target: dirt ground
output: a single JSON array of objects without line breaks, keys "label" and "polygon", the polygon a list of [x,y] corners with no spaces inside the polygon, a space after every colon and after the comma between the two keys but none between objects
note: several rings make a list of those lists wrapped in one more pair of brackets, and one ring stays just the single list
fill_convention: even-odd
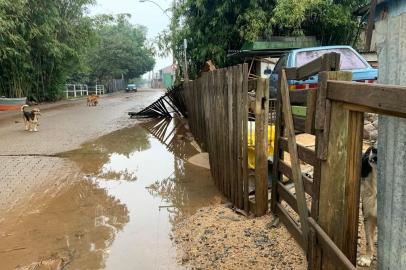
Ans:
[{"label": "dirt ground", "polygon": [[185,220],[177,226],[173,233],[173,236],[179,248],[178,261],[192,269],[284,269],[307,269],[306,257],[301,249],[283,225],[278,226],[274,226],[272,216],[268,215],[258,218],[247,218],[236,213],[231,209],[224,205],[218,205],[218,206],[203,208],[190,218]]},{"label": "dirt ground", "polygon": [[[85,142],[124,127],[134,124],[136,120],[128,118],[128,111],[136,111],[148,105],[162,95],[162,90],[152,89],[147,89],[132,93],[125,93],[121,92],[103,96],[98,106],[94,107],[87,107],[85,99],[71,100],[37,106],[41,111],[39,132],[31,132],[25,131],[22,117],[20,111],[6,112],[0,112],[0,211],[9,211],[15,205],[23,199],[31,197],[37,191],[39,192],[50,183],[54,184],[56,179],[61,180],[74,166],[70,161],[53,157],[54,154],[75,149]],[[3,217],[0,212],[0,222]]]},{"label": "dirt ground", "polygon": [[156,100],[163,93],[162,90],[149,90],[141,90],[136,93],[118,93],[102,97],[98,106],[94,107],[87,107],[85,99],[38,106],[41,110],[40,124],[39,128],[40,132],[32,133],[24,131],[21,112],[6,113],[0,113],[0,155],[48,155],[71,150],[78,147],[84,142],[90,139],[99,137],[112,131],[134,124],[134,120],[130,119],[127,114],[130,111],[137,111]]}]

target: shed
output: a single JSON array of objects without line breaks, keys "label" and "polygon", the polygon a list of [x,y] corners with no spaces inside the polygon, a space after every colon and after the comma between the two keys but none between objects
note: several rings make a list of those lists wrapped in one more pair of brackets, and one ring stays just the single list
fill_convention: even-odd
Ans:
[{"label": "shed", "polygon": [[235,59],[241,62],[249,62],[250,66],[249,70],[250,78],[260,77],[267,78],[277,62],[280,56],[293,49],[318,46],[317,39],[313,36],[287,37],[282,36],[274,36],[268,41],[245,42],[240,50],[229,52],[228,57]]},{"label": "shed", "polygon": [[[406,119],[386,116],[380,116],[379,120],[378,145],[378,229],[378,269],[406,269],[406,145]],[[406,1],[394,0],[390,1],[378,1],[375,14],[376,43],[379,63],[379,73],[378,82],[383,84],[406,85]]]}]

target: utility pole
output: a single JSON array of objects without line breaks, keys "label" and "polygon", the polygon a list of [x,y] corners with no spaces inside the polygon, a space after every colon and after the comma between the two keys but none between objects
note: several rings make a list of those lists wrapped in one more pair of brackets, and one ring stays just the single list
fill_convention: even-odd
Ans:
[{"label": "utility pole", "polygon": [[188,40],[184,39],[184,78],[185,82],[189,81],[188,73],[188,69],[187,54],[187,41]]}]

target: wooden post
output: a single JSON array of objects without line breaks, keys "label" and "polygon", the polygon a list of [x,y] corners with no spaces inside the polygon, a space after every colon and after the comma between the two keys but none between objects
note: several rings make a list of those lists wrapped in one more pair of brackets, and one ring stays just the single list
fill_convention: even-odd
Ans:
[{"label": "wooden post", "polygon": [[[331,105],[330,113],[326,112],[326,123],[333,123],[325,128],[323,134],[327,139],[323,140],[326,144],[325,161],[321,161],[321,174],[320,191],[318,221],[320,225],[327,234],[333,241],[343,252],[354,265],[356,262],[356,256],[358,229],[359,195],[360,186],[359,184],[362,148],[363,126],[363,113],[350,111],[341,103],[336,102],[332,102]],[[319,77],[326,83],[327,78],[341,80],[352,80],[347,72],[330,72],[323,76]],[[338,269],[335,263],[329,258],[322,254],[321,263],[322,269]]]},{"label": "wooden post", "polygon": [[268,145],[267,139],[268,135],[268,131],[269,91],[268,80],[262,79],[258,79],[256,93],[256,101],[255,114],[256,118],[255,125],[255,152],[256,156],[255,161],[255,207],[256,215],[259,216],[266,214],[268,207],[268,165],[267,161]]},{"label": "wooden post", "polygon": [[242,99],[242,103],[241,107],[243,108],[242,115],[242,170],[244,197],[244,209],[248,214],[249,210],[249,197],[248,166],[248,75],[249,77],[248,70],[248,64],[243,64],[243,80]]},{"label": "wooden post", "polygon": [[366,40],[364,49],[367,53],[368,52],[371,50],[371,42],[373,33],[375,17],[375,13],[377,2],[377,0],[372,0],[370,4],[368,21],[366,35]]}]

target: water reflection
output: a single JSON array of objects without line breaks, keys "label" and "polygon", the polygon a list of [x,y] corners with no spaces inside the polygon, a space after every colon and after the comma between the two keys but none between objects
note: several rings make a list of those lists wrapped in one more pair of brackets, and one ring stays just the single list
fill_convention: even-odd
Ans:
[{"label": "water reflection", "polygon": [[45,200],[38,200],[37,207],[28,207],[23,217],[16,217],[15,226],[5,224],[7,240],[0,243],[0,252],[7,245],[14,244],[25,248],[21,250],[5,254],[0,253],[0,263],[7,262],[10,266],[17,262],[21,265],[26,265],[40,258],[52,256],[66,257],[69,262],[65,269],[178,269],[182,267],[176,263],[176,250],[169,236],[172,228],[179,220],[194,213],[198,208],[219,202],[222,198],[212,182],[209,171],[189,164],[184,160],[198,152],[190,143],[191,139],[183,122],[173,119],[172,121],[162,120],[155,120],[130,128],[120,130],[83,145],[80,149],[60,155],[75,162],[88,179],[80,177],[58,191],[53,191],[52,197]]},{"label": "water reflection", "polygon": [[136,172],[130,167],[123,166],[120,168],[109,168],[109,164],[113,163],[117,160],[129,160],[131,155],[136,152],[145,151],[151,147],[148,134],[143,129],[137,128],[125,128],[108,134],[88,143],[83,144],[81,148],[76,150],[60,154],[61,157],[67,157],[72,160],[75,161],[83,173],[101,178],[113,180],[127,180],[131,181],[136,180]]},{"label": "water reflection", "polygon": [[32,269],[43,260],[63,261],[71,269],[100,269],[105,267],[105,259],[108,254],[108,250],[117,235],[129,221],[128,209],[118,198],[108,195],[107,191],[99,187],[91,181],[84,180],[71,183],[55,194],[50,193],[43,197],[33,201],[32,205],[21,215],[9,216],[7,221],[0,224],[0,234],[2,241],[0,241],[0,255],[1,269],[13,269],[19,265],[27,267],[21,269]]},{"label": "water reflection", "polygon": [[1,269],[12,269],[18,265],[27,267],[22,269],[36,269],[35,263],[45,259],[56,259],[67,269],[177,269],[182,267],[176,263],[176,250],[169,236],[172,228],[179,220],[195,212],[198,208],[219,202],[222,198],[212,182],[209,171],[189,164],[184,160],[198,152],[190,143],[191,139],[181,121],[175,119],[171,121],[157,120],[146,122],[131,128],[126,128],[101,137],[83,145],[80,149],[59,155],[74,161],[81,170],[81,177],[73,176],[62,186],[51,188],[43,196],[39,197],[20,215],[6,218],[7,223],[0,224],[0,255]]}]

